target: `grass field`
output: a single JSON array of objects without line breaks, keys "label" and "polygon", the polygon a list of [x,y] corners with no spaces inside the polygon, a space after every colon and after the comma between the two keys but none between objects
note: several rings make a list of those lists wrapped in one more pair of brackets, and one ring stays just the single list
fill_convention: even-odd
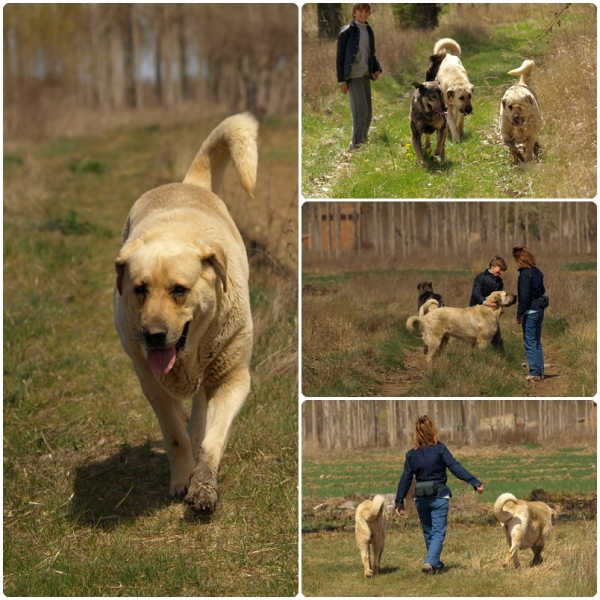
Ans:
[{"label": "grass field", "polygon": [[544,552],[544,561],[539,567],[529,568],[532,552],[525,550],[519,553],[522,567],[518,570],[502,568],[508,545],[498,525],[470,526],[454,524],[451,517],[442,555],[446,568],[442,573],[430,578],[419,572],[426,552],[417,517],[403,527],[388,531],[380,574],[370,579],[364,579],[362,565],[352,529],[341,532],[304,535],[302,558],[302,591],[305,596],[334,597],[436,597],[524,597],[564,597],[593,596],[597,593],[596,554],[596,522],[559,523],[554,527],[553,535]]},{"label": "grass field", "polygon": [[251,258],[251,299],[255,329],[251,395],[233,427],[220,472],[220,503],[212,519],[185,520],[183,504],[169,499],[169,469],[158,423],[142,392],[112,323],[112,293],[121,229],[131,205],[144,191],[162,183],[181,180],[205,136],[219,121],[215,120],[184,125],[125,128],[101,136],[6,144],[4,160],[4,520],[3,541],[4,593],[9,596],[294,596],[298,586],[297,497],[297,256],[289,249],[296,236],[297,192],[297,122],[293,119],[263,121],[259,135],[259,176],[254,200],[245,197],[231,167],[221,194],[254,249]]},{"label": "grass field", "polygon": [[395,493],[404,458],[392,454],[356,452],[303,460],[303,498],[302,591],[306,596],[372,597],[387,596],[595,596],[597,583],[595,500],[587,511],[579,512],[560,502],[553,503],[559,515],[551,539],[546,548],[542,565],[530,569],[531,551],[520,551],[521,570],[502,568],[507,549],[506,541],[492,514],[493,501],[501,492],[510,491],[518,497],[528,498],[532,490],[542,488],[553,498],[595,498],[597,482],[595,442],[588,445],[568,447],[494,446],[452,449],[454,456],[471,472],[484,482],[484,495],[474,494],[471,487],[449,474],[448,484],[452,491],[449,526],[442,557],[447,569],[435,577],[425,577],[419,570],[426,552],[418,517],[409,499],[406,514],[401,518],[390,516],[381,573],[370,580],[363,579],[363,571],[353,532],[354,525],[352,519],[324,520],[309,509],[330,498],[358,493]]},{"label": "grass field", "polygon": [[[405,323],[408,317],[416,314],[417,284],[421,281],[434,281],[434,289],[442,294],[447,306],[468,306],[473,277],[482,270],[478,267],[434,265],[429,257],[411,259],[411,268],[379,268],[347,263],[348,271],[341,266],[320,268],[316,265],[303,269],[302,322],[302,391],[306,397],[350,397],[445,396],[449,397],[532,396],[593,396],[596,390],[596,308],[585,303],[579,291],[586,290],[593,294],[596,287],[596,265],[579,257],[535,252],[545,276],[546,291],[556,301],[546,312],[543,325],[542,340],[547,367],[545,380],[536,387],[525,382],[522,364],[525,359],[521,327],[515,322],[516,307],[509,307],[499,321],[507,352],[505,357],[491,349],[477,350],[458,340],[451,340],[446,351],[428,372],[419,333],[408,334]],[[503,277],[505,290],[516,290],[516,273],[510,269]]]},{"label": "grass field", "polygon": [[[578,152],[575,145],[578,128],[596,130],[595,87],[578,86],[596,67],[595,8],[573,4],[563,15],[560,28],[546,29],[559,5],[541,5],[528,11],[525,5],[520,5],[524,13],[512,23],[508,17],[510,11],[496,11],[490,17],[484,14],[485,8],[471,8],[469,18],[457,17],[454,6],[447,8],[440,28],[431,33],[392,29],[390,16],[381,6],[370,19],[376,35],[378,57],[384,69],[382,77],[372,84],[374,116],[369,142],[359,152],[347,153],[352,121],[348,98],[337,90],[333,76],[326,86],[321,71],[335,71],[335,41],[317,40],[305,43],[303,71],[303,116],[302,191],[307,198],[499,198],[594,197],[596,193],[596,164],[594,156]],[[425,169],[418,165],[412,145],[408,115],[413,81],[421,81],[435,41],[442,37],[454,37],[462,46],[461,59],[475,88],[472,115],[466,118],[464,138],[460,142],[446,141],[446,164],[441,166],[437,158],[430,157]],[[498,124],[499,104],[505,90],[518,81],[506,73],[521,65],[524,58],[536,59],[532,85],[539,95],[545,121],[541,135],[543,150],[542,159],[525,169],[514,167],[500,136]],[[578,108],[562,106],[557,89],[569,89],[578,88],[575,98]],[[578,115],[577,122],[562,117],[568,112]]]},{"label": "grass field", "polygon": [[[473,495],[472,487],[448,473],[448,484],[455,498],[465,495],[473,496],[477,502],[488,503],[508,489],[519,498],[528,496],[533,489],[542,488],[548,492],[585,494],[596,490],[596,447],[582,447],[550,449],[520,445],[496,451],[482,447],[452,451],[459,462],[485,484],[484,496]],[[351,461],[340,459],[312,461],[303,460],[302,471],[302,497],[324,498],[342,496],[355,492],[367,494],[382,493],[395,493],[404,465],[404,451],[396,454],[358,453]]]}]

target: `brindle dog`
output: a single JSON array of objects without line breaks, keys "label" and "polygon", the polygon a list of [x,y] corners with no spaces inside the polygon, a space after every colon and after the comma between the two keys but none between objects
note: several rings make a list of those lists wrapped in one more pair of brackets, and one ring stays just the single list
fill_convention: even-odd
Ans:
[{"label": "brindle dog", "polygon": [[412,141],[419,163],[425,166],[425,162],[421,140],[421,136],[425,134],[425,148],[431,148],[430,135],[437,132],[437,142],[434,155],[439,156],[441,161],[445,162],[445,144],[447,133],[447,124],[446,120],[447,108],[443,98],[442,89],[437,81],[427,81],[423,83],[415,82],[411,84],[416,88],[413,93],[410,110],[410,122],[412,134]]}]

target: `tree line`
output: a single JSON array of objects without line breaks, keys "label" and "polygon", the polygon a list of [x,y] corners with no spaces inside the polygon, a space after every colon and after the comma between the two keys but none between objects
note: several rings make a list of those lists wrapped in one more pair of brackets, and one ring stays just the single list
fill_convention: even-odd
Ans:
[{"label": "tree line", "polygon": [[27,104],[32,95],[54,92],[57,98],[68,97],[75,105],[109,110],[150,106],[172,107],[189,101],[226,106],[229,112],[249,110],[260,116],[297,111],[298,9],[294,4],[103,4],[96,3],[52,4],[7,4],[4,8],[4,105]]},{"label": "tree line", "polygon": [[547,439],[563,434],[596,435],[596,403],[589,400],[464,400],[446,401],[416,400],[306,400],[302,406],[302,442],[324,450],[406,448],[411,448],[414,423],[419,416],[426,414],[434,418],[441,442],[454,442],[471,445],[499,440],[532,441]]},{"label": "tree line", "polygon": [[342,252],[348,250],[358,253],[370,251],[382,256],[407,258],[417,247],[426,247],[435,253],[471,255],[472,249],[490,245],[499,248],[521,243],[529,245],[534,242],[541,247],[556,245],[569,252],[590,253],[595,244],[597,235],[597,218],[596,205],[591,202],[458,202],[387,201],[379,202],[306,202],[302,209],[304,250],[315,255],[339,258]]}]

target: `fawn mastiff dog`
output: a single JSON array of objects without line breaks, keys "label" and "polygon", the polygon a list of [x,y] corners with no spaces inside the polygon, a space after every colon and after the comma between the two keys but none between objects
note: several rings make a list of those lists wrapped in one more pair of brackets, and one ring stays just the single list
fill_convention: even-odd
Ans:
[{"label": "fawn mastiff dog", "polygon": [[[539,100],[535,92],[531,87],[531,80],[534,64],[533,60],[525,60],[519,68],[508,71],[509,75],[521,76],[519,83],[507,89],[501,101],[500,108],[500,128],[502,137],[510,152],[516,162],[530,162],[534,156],[540,152],[539,134],[542,124],[542,120]],[[520,144],[524,149],[524,153],[518,148]]]},{"label": "fawn mastiff dog", "polygon": [[490,343],[499,325],[499,320],[504,308],[513,305],[518,298],[504,291],[495,291],[486,298],[487,304],[494,303],[496,308],[478,305],[465,308],[443,307],[435,307],[440,304],[434,299],[428,300],[421,308],[422,316],[411,316],[405,324],[409,332],[413,332],[415,323],[420,326],[424,342],[427,349],[427,361],[430,362],[444,350],[450,337],[454,337],[469,342],[478,348],[486,348]]},{"label": "fawn mastiff dog", "polygon": [[437,78],[443,91],[445,102],[448,108],[448,126],[454,141],[459,140],[464,130],[464,116],[472,114],[473,110],[471,100],[474,87],[469,81],[467,73],[460,59],[461,53],[460,45],[454,40],[450,38],[444,38],[437,41],[434,47],[434,55],[430,60],[435,64],[434,56],[445,52],[437,73]]},{"label": "fawn mastiff dog", "polygon": [[[385,497],[382,495],[375,495],[373,499],[364,501],[357,507],[355,515],[355,537],[360,552],[364,570],[364,577],[369,578],[378,573],[380,566],[381,557],[383,553],[386,533],[387,519]],[[373,558],[371,561],[371,545],[373,552]]]},{"label": "fawn mastiff dog", "polygon": [[[183,500],[198,514],[212,514],[216,508],[218,470],[230,429],[249,392],[250,386],[249,364],[252,345],[252,322],[250,310],[248,282],[249,269],[244,243],[225,205],[217,195],[227,165],[231,158],[237,169],[242,187],[251,196],[256,181],[258,124],[250,114],[239,114],[226,119],[212,131],[199,150],[182,183],[164,185],[143,194],[130,211],[122,232],[122,247],[115,262],[116,278],[114,293],[115,324],[123,347],[132,362],[142,389],[160,423],[170,466],[170,494]],[[182,400],[193,397],[190,415],[182,406]]]},{"label": "fawn mastiff dog", "polygon": [[511,559],[516,569],[520,566],[517,550],[531,548],[533,553],[532,567],[542,562],[542,551],[549,538],[552,527],[552,516],[556,517],[556,512],[546,504],[538,501],[532,502],[517,499],[513,494],[505,493],[497,498],[494,505],[494,513],[504,531],[509,547],[504,566],[509,566]]}]

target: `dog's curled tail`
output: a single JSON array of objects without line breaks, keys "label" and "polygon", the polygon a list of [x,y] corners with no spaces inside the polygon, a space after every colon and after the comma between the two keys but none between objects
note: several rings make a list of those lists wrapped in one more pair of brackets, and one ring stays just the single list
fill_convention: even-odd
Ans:
[{"label": "dog's curled tail", "polygon": [[425,302],[421,307],[419,311],[419,317],[425,316],[427,314],[431,311],[440,308],[440,302],[435,299],[430,299]]},{"label": "dog's curled tail", "polygon": [[443,38],[438,40],[434,46],[433,55],[438,54],[444,48],[448,53],[458,57],[462,56],[461,55],[461,50],[460,46],[454,39],[450,38]]},{"label": "dog's curled tail", "polygon": [[231,159],[234,163],[243,189],[251,196],[255,187],[258,159],[257,139],[258,129],[258,121],[249,113],[241,113],[227,118],[218,125],[209,135],[203,143],[185,177],[182,183],[190,183],[210,190],[216,194],[221,186],[225,169]]},{"label": "dog's curled tail", "polygon": [[371,506],[369,512],[364,516],[367,521],[373,521],[377,519],[381,511],[384,510],[385,500],[384,495],[376,494],[371,502]]},{"label": "dog's curled tail", "polygon": [[514,508],[517,499],[512,493],[502,493],[496,500],[494,504],[494,513],[497,520],[501,523],[503,523],[513,518],[513,513],[509,511]]},{"label": "dog's curled tail", "polygon": [[442,49],[439,53],[433,54],[429,59],[431,64],[426,72],[425,79],[426,82],[435,81],[439,70],[440,65],[446,56],[446,50]]},{"label": "dog's curled tail", "polygon": [[520,76],[520,84],[529,86],[531,81],[532,74],[534,65],[535,64],[533,60],[524,60],[521,66],[508,72],[509,75]]},{"label": "dog's curled tail", "polygon": [[417,316],[411,316],[406,322],[406,326],[410,334],[411,333],[412,334],[414,330],[414,324],[416,323],[420,325],[420,318]]}]

